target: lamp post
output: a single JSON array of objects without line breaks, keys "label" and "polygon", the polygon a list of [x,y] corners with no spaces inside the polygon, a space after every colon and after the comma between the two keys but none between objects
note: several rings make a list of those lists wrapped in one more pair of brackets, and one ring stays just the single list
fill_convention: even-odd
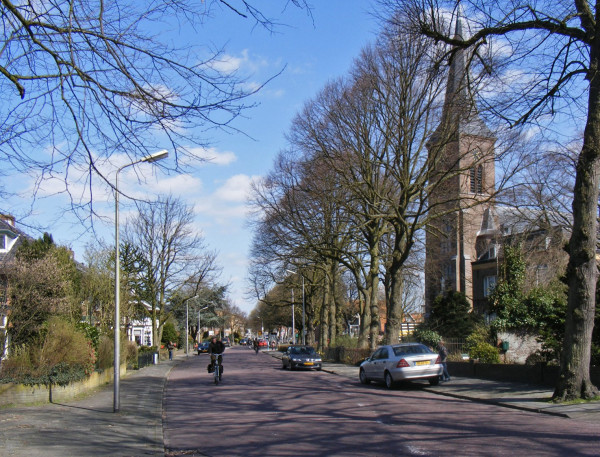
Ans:
[{"label": "lamp post", "polygon": [[[305,316],[305,289],[304,276],[301,272],[300,274],[302,278],[302,344],[305,345],[306,343]],[[290,270],[286,269],[287,272],[289,272],[293,274],[297,274],[297,272]]]},{"label": "lamp post", "polygon": [[[203,310],[208,308],[209,307],[208,305],[201,308],[198,311],[198,326],[197,337],[200,332],[201,314],[200,312]],[[198,343],[202,342],[201,341],[201,337],[202,336],[198,337]]]},{"label": "lamp post", "polygon": [[[295,329],[295,305],[294,294],[294,290],[292,287],[292,341],[294,345],[296,344]],[[297,274],[294,271],[286,269],[286,272],[292,273],[293,274]]]},{"label": "lamp post", "polygon": [[114,325],[114,388],[113,411],[118,413],[120,409],[120,279],[119,224],[119,196],[118,183],[119,173],[126,168],[144,162],[154,162],[165,158],[169,155],[167,150],[160,151],[127,164],[119,168],[116,173],[115,180],[115,302]]},{"label": "lamp post", "polygon": [[292,342],[295,346],[296,343],[295,332],[295,307],[294,294],[294,290],[292,287]]}]

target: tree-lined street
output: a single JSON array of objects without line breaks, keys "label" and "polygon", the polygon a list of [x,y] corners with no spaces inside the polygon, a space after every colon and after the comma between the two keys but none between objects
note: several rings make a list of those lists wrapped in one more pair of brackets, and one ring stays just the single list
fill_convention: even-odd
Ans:
[{"label": "tree-lined street", "polygon": [[241,348],[227,350],[225,357],[223,382],[215,387],[206,370],[208,356],[191,357],[172,371],[166,388],[164,434],[167,455],[228,456],[327,456],[478,455],[524,455],[531,456],[596,455],[600,438],[600,425],[434,395],[417,386],[389,391],[379,385],[363,386],[355,380],[325,372],[293,372],[281,370],[280,359]]}]

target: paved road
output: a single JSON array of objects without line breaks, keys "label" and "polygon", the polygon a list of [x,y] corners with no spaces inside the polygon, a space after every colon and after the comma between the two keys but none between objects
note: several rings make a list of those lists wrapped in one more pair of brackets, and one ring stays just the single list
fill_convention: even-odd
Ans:
[{"label": "paved road", "polygon": [[389,391],[380,386],[362,386],[355,380],[322,372],[297,372],[281,371],[280,361],[266,354],[257,354],[243,347],[227,350],[224,363],[225,371],[222,384],[214,386],[206,370],[207,356],[190,357],[172,371],[167,384],[163,428],[167,456],[298,456],[546,456],[596,456],[600,448],[600,424],[578,422],[563,418],[520,411],[432,394],[417,386]]}]

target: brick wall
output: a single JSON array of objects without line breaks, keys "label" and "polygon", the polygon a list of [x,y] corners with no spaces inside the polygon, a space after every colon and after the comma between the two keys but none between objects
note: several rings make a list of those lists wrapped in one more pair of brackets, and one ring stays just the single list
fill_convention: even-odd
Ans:
[{"label": "brick wall", "polygon": [[[8,384],[0,384],[0,407],[18,406],[32,404],[49,403],[50,397],[50,388],[43,386],[28,386],[10,383]],[[59,386],[52,386],[52,398],[53,402],[63,402],[68,401],[79,395],[99,386],[112,382],[114,378],[114,370],[111,368],[99,373],[95,372],[90,377],[85,380],[67,385],[63,387]],[[121,375],[126,374],[126,365],[125,364],[120,367]]]}]

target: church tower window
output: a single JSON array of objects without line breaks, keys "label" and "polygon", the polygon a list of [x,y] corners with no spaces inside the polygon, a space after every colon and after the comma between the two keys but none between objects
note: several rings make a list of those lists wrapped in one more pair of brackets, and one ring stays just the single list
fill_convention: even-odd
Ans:
[{"label": "church tower window", "polygon": [[483,165],[477,163],[481,160],[481,153],[477,148],[471,151],[473,163],[472,167],[470,169],[470,193],[483,193]]},{"label": "church tower window", "polygon": [[483,193],[483,166],[481,165],[471,167],[470,172],[470,189],[471,193]]}]

